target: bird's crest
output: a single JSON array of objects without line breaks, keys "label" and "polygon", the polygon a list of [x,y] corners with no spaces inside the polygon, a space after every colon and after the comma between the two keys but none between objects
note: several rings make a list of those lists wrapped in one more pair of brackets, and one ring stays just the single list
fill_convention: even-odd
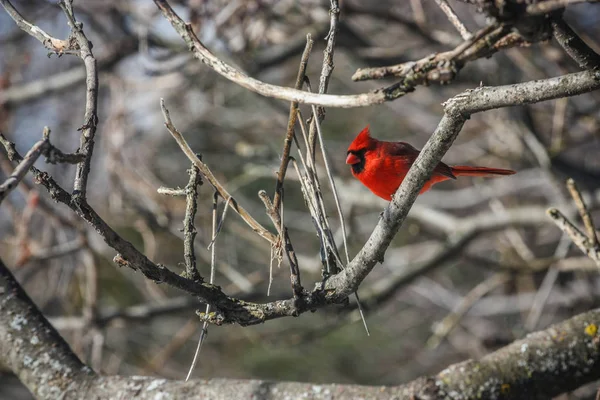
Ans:
[{"label": "bird's crest", "polygon": [[367,125],[356,137],[350,145],[347,151],[357,151],[367,149],[371,147],[373,141],[370,135],[369,125]]}]

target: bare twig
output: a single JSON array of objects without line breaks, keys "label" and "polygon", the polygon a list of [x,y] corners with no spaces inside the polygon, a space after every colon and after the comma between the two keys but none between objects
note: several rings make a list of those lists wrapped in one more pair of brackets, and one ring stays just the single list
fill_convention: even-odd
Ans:
[{"label": "bare twig", "polygon": [[[290,239],[287,229],[283,223],[283,209],[282,205],[283,193],[283,185],[290,159],[290,153],[292,144],[295,139],[295,127],[298,115],[298,102],[291,102],[290,107],[287,129],[279,172],[278,172],[275,192],[272,204],[265,191],[259,191],[259,196],[265,205],[267,213],[278,231],[280,243],[272,246],[270,261],[268,293],[269,295],[272,281],[272,270],[274,257],[283,246],[290,264],[290,277],[294,298],[299,299],[302,294],[303,290],[301,283],[300,274],[297,258]],[[305,76],[308,60],[313,45],[313,41],[309,33],[306,38],[306,45],[302,55],[295,85],[295,89],[301,89]]]},{"label": "bare twig", "polygon": [[21,29],[37,39],[49,50],[58,54],[68,53],[72,48],[72,45],[67,41],[55,38],[47,34],[47,33],[37,26],[28,22],[14,7],[9,0],[0,0],[0,4],[4,7],[6,11]]},{"label": "bare twig", "polygon": [[[557,17],[552,20],[552,26],[555,38],[571,58],[577,62],[582,69],[590,69],[600,67],[600,56],[583,41],[561,17]],[[552,2],[550,1],[535,4],[528,6],[542,6]]]},{"label": "bare twig", "polygon": [[[315,106],[313,104],[312,109],[314,121],[325,167],[330,185],[333,193],[334,199],[338,213],[342,234],[342,238],[345,256],[346,265],[350,264],[350,260],[347,242],[347,237],[345,221],[339,200],[338,193],[333,176],[328,158],[326,152],[323,136],[321,130],[319,118],[314,118],[318,114]],[[356,298],[358,308],[363,325],[368,336],[370,336],[370,334],[364,313],[357,291],[355,291],[354,294]]]},{"label": "bare twig", "polygon": [[192,164],[188,172],[190,177],[188,184],[185,189],[186,193],[186,207],[184,221],[184,253],[186,272],[186,277],[195,281],[197,280],[201,280],[202,278],[198,271],[196,264],[196,260],[194,246],[194,241],[197,234],[197,231],[195,227],[195,218],[197,210],[197,206],[198,186],[202,184],[202,181],[197,167]]},{"label": "bare twig", "polygon": [[161,99],[161,107],[165,121],[165,125],[184,153],[188,158],[199,170],[208,182],[212,185],[222,198],[229,202],[230,205],[255,232],[273,244],[277,243],[277,238],[259,223],[241,206],[237,202],[227,191],[214,176],[208,166],[199,159],[189,146],[181,133],[176,129],[171,120],[169,112],[164,103],[164,99]]},{"label": "bare twig", "polygon": [[[211,251],[211,260],[210,283],[213,285],[216,268],[216,241],[219,230],[217,226],[221,223],[218,222],[218,201],[219,195],[217,191],[215,191],[213,197],[212,220]],[[194,356],[185,380],[188,381],[192,374],[198,361],[202,346],[208,334],[208,321],[204,320],[200,336]],[[210,312],[211,305],[207,303],[204,315],[208,315]],[[225,203],[224,210],[224,214],[228,207]],[[221,221],[224,219],[224,215]]]},{"label": "bare twig", "polygon": [[212,239],[207,247],[207,250],[210,250],[215,242],[220,233],[222,229],[227,212],[229,208],[229,204],[227,203],[231,201],[231,199],[229,199],[229,200],[225,202],[221,216],[218,220],[218,225]]},{"label": "bare twig", "polygon": [[557,209],[552,208],[548,210],[548,214],[554,221],[559,228],[569,235],[572,241],[589,257],[596,262],[599,267],[600,265],[600,249],[590,245],[588,237],[574,225]]},{"label": "bare twig", "polygon": [[84,122],[80,129],[81,134],[79,151],[85,156],[84,160],[77,165],[73,191],[73,201],[78,202],[86,198],[88,177],[90,172],[92,156],[95,142],[94,141],[98,120],[97,113],[98,91],[98,78],[97,63],[92,51],[92,44],[87,38],[83,30],[83,23],[76,21],[73,11],[72,0],[60,0],[59,4],[63,10],[66,16],[73,35],[79,47],[79,56],[84,63],[86,71],[86,101],[84,118]]},{"label": "bare twig", "polygon": [[[10,192],[16,188],[18,184],[24,177],[39,157],[49,146],[48,138],[46,136],[44,139],[36,142],[26,154],[23,159],[15,169],[11,175],[6,179],[4,183],[0,184],[0,205]],[[7,140],[0,132],[0,142],[6,146]]]},{"label": "bare twig", "polygon": [[422,0],[410,0],[410,3],[414,20],[417,25],[424,28],[426,25],[427,20],[425,12],[423,8]]},{"label": "bare twig", "polygon": [[[273,213],[278,214],[281,200],[281,192],[287,169],[289,163],[291,146],[293,142],[297,117],[298,102],[291,102],[290,107],[287,129],[279,172],[278,171],[275,193],[273,199]],[[309,33],[306,38],[306,45],[302,55],[295,85],[295,89],[301,89],[303,84],[309,56],[314,42]]]},{"label": "bare twig", "polygon": [[[76,66],[68,70],[33,80],[17,85],[12,86],[0,92],[0,104],[6,104],[15,105],[35,99],[54,92],[62,91],[86,81],[86,70]],[[119,61],[130,54],[137,49],[135,40],[125,39],[120,41],[116,41],[104,52],[97,57],[99,70],[105,70],[115,65]]]},{"label": "bare twig", "polygon": [[362,107],[394,100],[406,94],[409,90],[402,84],[395,84],[382,89],[355,95],[331,95],[311,93],[290,88],[265,83],[248,76],[220,59],[210,52],[198,38],[193,31],[190,25],[185,23],[174,11],[166,0],[154,0],[163,14],[194,53],[194,55],[219,74],[231,81],[247,89],[267,97],[271,97],[283,100],[324,106],[345,108]]},{"label": "bare twig", "polygon": [[[323,59],[322,68],[319,80],[318,94],[323,94],[327,92],[330,78],[334,68],[334,64],[333,59],[338,30],[340,9],[337,0],[330,0],[330,8],[329,12],[330,20],[330,27],[326,38],[327,42],[326,46],[323,52]],[[313,114],[308,137],[309,146],[307,150],[312,156],[311,160],[314,162],[315,150],[316,119],[321,123],[325,117],[325,108],[319,105],[315,114],[313,109]],[[307,85],[310,92],[310,83],[307,79]]]},{"label": "bare twig", "polygon": [[186,196],[187,192],[186,189],[177,188],[159,187],[156,191],[160,194],[167,195],[176,197],[179,196]]},{"label": "bare twig", "polygon": [[460,20],[452,8],[448,3],[447,0],[435,0],[438,5],[446,15],[450,21],[460,34],[464,40],[471,40],[472,35],[465,26]]},{"label": "bare twig", "polygon": [[81,163],[85,161],[85,155],[79,152],[75,153],[64,153],[59,149],[52,145],[45,151],[46,162],[52,164],[77,164]]},{"label": "bare twig", "polygon": [[566,185],[571,195],[586,229],[587,237],[589,241],[589,244],[597,248],[599,245],[597,234],[594,224],[593,220],[587,207],[583,199],[582,195],[573,179],[569,178],[566,183]]},{"label": "bare twig", "polygon": [[549,13],[555,10],[563,8],[569,5],[586,2],[590,3],[594,3],[600,0],[547,0],[545,1],[540,1],[536,3],[528,5],[526,9],[527,14],[532,15],[540,15]]},{"label": "bare twig", "polygon": [[356,81],[385,78],[391,76],[399,77],[406,90],[413,90],[418,84],[426,84],[435,82],[443,84],[451,82],[466,63],[480,58],[489,56],[501,49],[512,47],[523,43],[523,39],[506,26],[490,25],[476,32],[469,40],[462,43],[452,50],[427,56],[415,62],[410,62],[389,66],[358,69],[351,78]]},{"label": "bare twig", "polygon": [[592,218],[573,179],[568,179],[566,184],[581,217],[584,223],[587,235],[580,230],[558,210],[554,208],[547,210],[547,214],[551,217],[560,229],[564,231],[579,248],[600,267],[600,245]]},{"label": "bare twig", "polygon": [[[258,194],[260,199],[263,201],[268,214],[277,230],[283,243],[280,242],[273,245],[274,250],[279,246],[283,246],[290,265],[290,279],[295,302],[300,301],[304,293],[304,290],[301,283],[300,273],[298,261],[287,229],[283,224],[282,214],[281,210],[283,209],[283,200],[280,200],[280,213],[273,213],[274,208],[265,190],[261,190]],[[272,274],[272,263],[270,266],[270,277]]]}]

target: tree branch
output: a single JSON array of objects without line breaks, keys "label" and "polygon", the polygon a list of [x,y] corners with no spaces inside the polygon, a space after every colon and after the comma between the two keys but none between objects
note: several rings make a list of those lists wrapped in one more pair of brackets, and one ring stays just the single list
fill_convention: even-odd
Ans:
[{"label": "tree branch", "polygon": [[165,121],[165,125],[167,129],[171,134],[183,152],[188,158],[199,170],[205,178],[215,189],[219,194],[242,218],[255,232],[268,241],[273,244],[277,244],[277,238],[269,231],[258,222],[241,206],[237,202],[227,191],[225,187],[216,179],[207,165],[202,162],[190,148],[182,134],[176,129],[171,120],[168,110],[164,104],[164,100],[161,98],[161,107]]},{"label": "tree branch", "polygon": [[[13,189],[14,190],[43,152],[49,148],[49,142],[47,136],[43,139],[34,144],[14,170],[12,174],[6,179],[4,183],[0,184],[0,205]],[[6,139],[0,132],[0,142],[6,141]]]},{"label": "tree branch", "polygon": [[532,15],[541,15],[549,13],[556,10],[564,8],[569,5],[586,2],[590,3],[594,3],[600,0],[546,0],[544,1],[539,1],[533,4],[529,4],[526,9],[527,14]]},{"label": "tree branch", "polygon": [[[115,259],[120,265],[138,269],[149,279],[165,283],[199,297],[214,306],[216,312],[206,317],[213,323],[236,323],[243,325],[261,323],[267,320],[289,316],[341,302],[358,289],[359,285],[383,256],[392,239],[399,229],[422,186],[450,146],[468,117],[475,113],[496,108],[535,103],[556,98],[576,95],[600,88],[600,72],[586,71],[554,78],[498,87],[483,87],[463,93],[448,100],[445,104],[445,115],[408,173],[393,200],[384,211],[378,224],[363,248],[344,270],[328,279],[324,288],[320,286],[303,296],[300,302],[290,299],[261,304],[247,302],[227,296],[218,287],[186,279],[151,261],[105,223],[87,203],[82,203],[79,208],[72,203],[70,194],[64,191],[51,177],[32,167],[36,181],[46,187],[53,198],[66,204],[81,217],[93,226],[108,244],[123,256]],[[11,143],[4,143],[10,159],[19,163],[22,159]]]},{"label": "tree branch", "polygon": [[188,171],[189,175],[189,182],[185,189],[186,193],[186,207],[184,221],[184,254],[186,269],[186,278],[196,281],[201,281],[202,278],[197,268],[195,255],[194,242],[197,232],[195,225],[195,219],[197,208],[198,186],[202,185],[202,181],[199,170],[193,163]]},{"label": "tree branch", "polygon": [[[552,22],[552,26],[556,40],[572,59],[575,60],[582,69],[590,69],[600,67],[600,56],[591,49],[572,29],[561,17],[556,17]],[[540,4],[546,4],[547,2]]]},{"label": "tree branch", "polygon": [[347,108],[362,107],[394,100],[413,90],[404,86],[403,82],[381,89],[356,95],[334,95],[318,94],[265,83],[248,76],[215,56],[199,39],[193,31],[191,26],[181,19],[174,11],[166,0],[153,0],[165,17],[184,40],[196,58],[200,59],[206,65],[227,79],[249,90],[265,96],[293,102],[313,104],[323,106]]},{"label": "tree branch", "polygon": [[81,133],[79,150],[84,156],[84,160],[77,164],[75,176],[72,200],[78,203],[86,199],[88,177],[90,172],[92,156],[95,143],[94,139],[98,122],[97,112],[98,92],[99,83],[98,78],[97,63],[92,51],[92,44],[87,38],[83,30],[83,24],[75,19],[72,6],[72,0],[62,0],[58,2],[65,14],[73,36],[78,44],[79,50],[78,55],[84,63],[86,72],[86,100],[84,118],[84,123],[79,129]]},{"label": "tree branch", "polygon": [[352,261],[347,268],[327,281],[326,288],[336,290],[336,295],[345,297],[352,293],[378,262],[382,260],[386,249],[405,219],[421,188],[454,140],[465,122],[472,114],[496,108],[535,103],[556,98],[581,94],[600,88],[600,72],[587,71],[553,78],[497,87],[483,87],[468,91],[449,99],[444,105],[445,113],[436,130],[421,152],[394,196],[392,201],[384,211],[377,226],[362,249]]},{"label": "tree branch", "polygon": [[0,259],[0,364],[14,373],[19,379],[37,398],[44,399],[59,398],[75,387],[85,388],[88,379],[94,375],[92,371],[82,363],[72,351],[69,346],[48,322],[14,278],[4,263]]},{"label": "tree branch", "polygon": [[58,54],[62,54],[70,50],[71,50],[71,44],[67,41],[55,38],[51,36],[37,26],[28,22],[14,7],[9,0],[0,0],[0,3],[13,20],[14,20],[18,27],[41,42],[47,49]]},{"label": "tree branch", "polygon": [[187,382],[144,377],[100,376],[82,364],[17,283],[0,259],[0,364],[14,372],[35,396],[40,400],[94,398],[99,400],[119,398],[153,399],[160,398],[194,399],[198,398],[225,399],[237,398],[276,399],[309,397],[316,400],[358,398],[383,399],[396,398],[400,400],[426,399],[439,400],[449,398],[458,399],[505,398],[516,399],[549,398],[600,378],[600,310],[593,310],[552,326],[546,330],[534,333],[478,360],[470,360],[450,366],[436,375],[421,378],[404,385],[390,387],[306,383],[224,379],[194,380]]}]

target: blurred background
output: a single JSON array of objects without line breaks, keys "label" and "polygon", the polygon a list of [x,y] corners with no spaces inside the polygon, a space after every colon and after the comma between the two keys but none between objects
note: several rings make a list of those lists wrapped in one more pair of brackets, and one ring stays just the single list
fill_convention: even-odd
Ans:
[{"label": "blurred background", "polygon": [[[252,378],[368,384],[399,384],[467,358],[480,357],[520,337],[600,305],[600,282],[596,268],[544,214],[550,205],[573,215],[573,207],[563,181],[571,176],[583,190],[594,216],[600,202],[600,92],[473,115],[443,161],[515,169],[519,174],[506,178],[485,180],[465,178],[441,184],[420,197],[386,255],[385,262],[375,268],[360,288],[371,336],[367,338],[352,298],[349,307],[333,307],[252,327],[227,326],[211,327],[194,377]],[[98,133],[89,189],[89,202],[108,223],[152,260],[183,271],[182,226],[186,200],[157,194],[159,186],[182,187],[187,184],[189,163],[165,129],[158,100],[163,96],[176,126],[223,184],[265,226],[272,226],[256,193],[262,188],[273,196],[290,104],[256,95],[224,79],[190,56],[181,40],[151,1],[84,0],[73,4],[98,59],[100,84]],[[179,379],[185,377],[199,336],[200,324],[193,311],[201,307],[193,298],[112,263],[115,252],[63,205],[56,204],[28,177],[0,208],[0,253],[35,302],[83,360],[105,374],[147,374]],[[355,181],[344,162],[348,144],[369,123],[373,137],[406,141],[421,149],[442,116],[442,102],[466,89],[542,79],[579,70],[554,40],[524,48],[516,48],[468,64],[451,85],[423,87],[396,101],[361,109],[328,109],[322,126],[348,227],[351,258],[363,246],[386,204]],[[315,40],[307,74],[316,88],[329,24],[329,1],[210,0],[171,1],[182,18],[191,21],[203,43],[216,54],[259,80],[292,87],[308,32]],[[77,57],[50,55],[38,41],[26,35],[3,10],[0,14],[0,129],[23,155],[40,136],[44,125],[52,129],[52,143],[65,152],[76,152],[83,120],[85,87],[83,65]],[[394,81],[353,83],[349,77],[360,67],[396,64],[453,48],[463,41],[433,0],[361,2],[343,0],[341,5],[340,25],[329,94],[363,93]],[[229,213],[217,244],[217,282],[228,294],[260,302],[291,297],[287,261],[275,265],[271,295],[267,297],[271,246],[251,231],[236,214]],[[310,288],[322,278],[318,242],[295,172],[291,168],[285,183],[285,220],[300,261],[304,287]],[[57,38],[70,34],[64,15],[54,1],[12,1],[23,16]],[[569,7],[563,17],[592,48],[600,52],[600,5],[581,4]],[[209,276],[212,192],[207,184],[200,187],[196,251],[202,275]],[[472,33],[486,25],[485,17],[461,2],[450,2]],[[11,375],[0,375],[0,399],[26,399],[31,397]],[[46,164],[42,159],[36,165],[50,173],[70,192],[75,166]],[[597,385],[591,385],[561,398],[592,399]],[[333,229],[340,227],[330,190],[324,189]],[[13,170],[4,152],[0,151],[1,181]],[[301,106],[305,118],[311,110]]]}]

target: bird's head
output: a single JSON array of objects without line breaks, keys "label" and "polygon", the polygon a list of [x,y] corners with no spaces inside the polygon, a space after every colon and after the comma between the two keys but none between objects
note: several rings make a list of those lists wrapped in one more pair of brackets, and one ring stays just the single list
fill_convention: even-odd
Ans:
[{"label": "bird's head", "polygon": [[360,174],[363,170],[365,166],[366,158],[365,156],[367,152],[374,149],[376,142],[370,135],[369,126],[367,126],[359,133],[350,145],[347,151],[346,165],[347,164],[351,165],[353,174]]}]

